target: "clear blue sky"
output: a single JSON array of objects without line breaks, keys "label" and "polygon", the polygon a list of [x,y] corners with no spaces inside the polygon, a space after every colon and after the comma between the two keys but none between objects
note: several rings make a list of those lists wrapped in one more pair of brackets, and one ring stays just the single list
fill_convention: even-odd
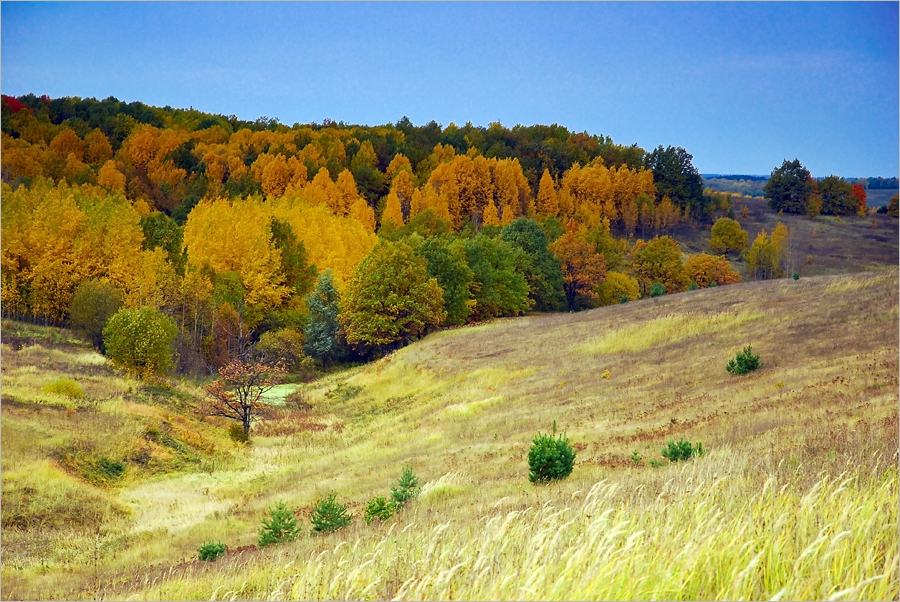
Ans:
[{"label": "clear blue sky", "polygon": [[442,124],[561,124],[572,130],[606,135],[623,144],[682,146],[694,155],[694,165],[703,173],[767,174],[785,159],[799,158],[815,175],[898,176],[898,113],[898,2],[885,3],[411,3],[2,3],[2,92],[9,95],[36,94],[105,98],[197,109],[251,120],[264,115],[290,125],[328,119],[370,125],[393,123],[406,114],[417,126],[433,119]]}]

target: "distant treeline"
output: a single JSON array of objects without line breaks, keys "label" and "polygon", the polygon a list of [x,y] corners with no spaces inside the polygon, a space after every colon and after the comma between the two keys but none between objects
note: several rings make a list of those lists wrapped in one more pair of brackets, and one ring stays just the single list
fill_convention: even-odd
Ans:
[{"label": "distant treeline", "polygon": [[[707,174],[703,175],[704,187],[716,192],[726,192],[754,197],[765,197],[763,189],[770,176],[748,175],[729,175]],[[898,190],[898,177],[886,178],[880,177],[856,178],[847,178],[851,183],[862,184],[867,190]],[[818,176],[817,180],[824,179]]]},{"label": "distant treeline", "polygon": [[878,177],[873,177],[871,178],[860,178],[866,180],[868,183],[866,188],[872,190],[894,190],[899,188],[897,177],[888,178]]},{"label": "distant treeline", "polygon": [[[451,124],[445,127],[433,120],[417,127],[406,116],[395,123],[381,126],[360,126],[326,119],[319,123],[284,125],[276,118],[260,117],[254,121],[242,120],[235,116],[207,113],[191,108],[153,107],[140,102],[125,103],[112,96],[101,101],[91,98],[68,97],[53,99],[30,94],[17,97],[2,96],[2,131],[13,138],[29,135],[21,130],[30,126],[41,129],[47,145],[60,130],[48,126],[67,126],[83,139],[94,129],[103,132],[115,153],[140,125],[197,133],[218,126],[227,137],[243,129],[252,132],[295,133],[298,150],[324,134],[343,142],[343,153],[328,167],[334,180],[343,168],[349,168],[355,154],[367,140],[371,144],[377,159],[375,167],[383,173],[397,154],[403,154],[417,172],[420,164],[428,159],[436,145],[451,146],[457,154],[476,153],[490,159],[517,159],[535,194],[542,174],[546,168],[556,180],[576,163],[584,165],[600,157],[608,168],[626,166],[632,170],[644,169],[647,152],[636,145],[627,146],[616,144],[607,136],[574,132],[559,124],[506,127],[494,122],[487,127],[475,126],[470,122],[462,126]],[[23,123],[21,117],[23,108],[34,117],[34,124]],[[248,155],[242,158],[249,166],[257,157]],[[281,149],[267,148],[261,152],[276,152]],[[374,193],[387,194],[386,186]]]},{"label": "distant treeline", "polygon": [[746,196],[757,197],[764,197],[763,188],[768,179],[768,176],[735,176],[731,175],[721,176],[703,176],[704,183],[704,187],[716,192],[724,192]]}]

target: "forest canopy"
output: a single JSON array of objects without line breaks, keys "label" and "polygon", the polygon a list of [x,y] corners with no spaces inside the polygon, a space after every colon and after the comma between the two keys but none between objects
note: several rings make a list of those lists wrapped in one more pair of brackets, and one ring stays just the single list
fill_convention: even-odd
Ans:
[{"label": "forest canopy", "polygon": [[[707,192],[687,150],[670,146],[650,150],[617,144],[606,136],[572,132],[560,125],[413,125],[406,117],[393,124],[363,126],[332,122],[286,125],[265,116],[251,122],[224,115],[107,100],[27,96],[2,98],[2,314],[52,324],[69,324],[73,316],[98,347],[105,345],[100,322],[144,306],[171,318],[178,329],[172,344],[175,370],[204,374],[265,349],[293,366],[363,359],[402,346],[434,329],[532,311],[571,311],[648,296],[654,285],[667,293],[740,281],[726,257],[686,256],[671,236],[685,228],[709,227],[716,219],[734,214],[729,196]],[[845,211],[855,202],[838,182],[823,198]],[[99,299],[100,313],[88,311],[85,299]]]}]

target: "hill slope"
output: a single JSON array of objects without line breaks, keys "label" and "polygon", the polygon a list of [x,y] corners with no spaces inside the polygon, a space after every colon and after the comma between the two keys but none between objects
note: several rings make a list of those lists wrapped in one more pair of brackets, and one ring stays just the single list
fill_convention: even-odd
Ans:
[{"label": "hill slope", "polygon": [[[131,512],[102,524],[120,534],[93,555],[68,565],[55,550],[66,543],[44,532],[44,550],[16,549],[14,565],[6,547],[30,534],[4,525],[3,597],[159,598],[528,598],[830,598],[877,599],[895,597],[898,585],[898,271],[753,283],[692,292],[575,314],[534,316],[438,333],[382,360],[305,386],[305,398],[313,410],[285,409],[278,418],[260,425],[250,448],[224,443],[205,470],[141,476],[114,489],[99,490]],[[307,531],[312,503],[333,491],[356,517],[350,529],[260,551],[251,548],[264,510],[280,499],[295,507]],[[525,457],[535,432],[548,432],[554,420],[578,451],[575,471],[566,481],[545,488],[529,485]],[[365,525],[360,516],[367,500],[387,492],[405,464],[412,464],[424,486],[421,498],[385,524]],[[669,438],[703,442],[709,454],[685,464],[652,468],[646,464]],[[748,343],[762,357],[763,369],[740,378],[726,373],[724,364]],[[210,538],[223,540],[233,551],[213,565],[190,560],[200,543]],[[7,500],[7,459],[26,443],[17,437],[6,443],[11,407],[3,402],[4,506]],[[23,353],[4,345],[4,393],[9,379],[9,357]]]}]

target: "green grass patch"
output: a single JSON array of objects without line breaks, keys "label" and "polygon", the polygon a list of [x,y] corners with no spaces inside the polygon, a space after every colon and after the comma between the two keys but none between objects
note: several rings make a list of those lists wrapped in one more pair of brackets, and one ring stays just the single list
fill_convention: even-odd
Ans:
[{"label": "green grass patch", "polygon": [[78,400],[84,398],[85,394],[84,390],[78,382],[69,378],[60,378],[45,384],[42,388],[42,392],[60,395],[71,399]]},{"label": "green grass patch", "polygon": [[695,312],[669,315],[636,324],[629,325],[604,334],[587,343],[577,347],[577,351],[592,355],[610,354],[624,352],[640,352],[657,346],[668,345],[699,336],[730,331],[741,325],[763,318],[763,314],[745,311],[738,313],[721,312],[710,314]]}]

